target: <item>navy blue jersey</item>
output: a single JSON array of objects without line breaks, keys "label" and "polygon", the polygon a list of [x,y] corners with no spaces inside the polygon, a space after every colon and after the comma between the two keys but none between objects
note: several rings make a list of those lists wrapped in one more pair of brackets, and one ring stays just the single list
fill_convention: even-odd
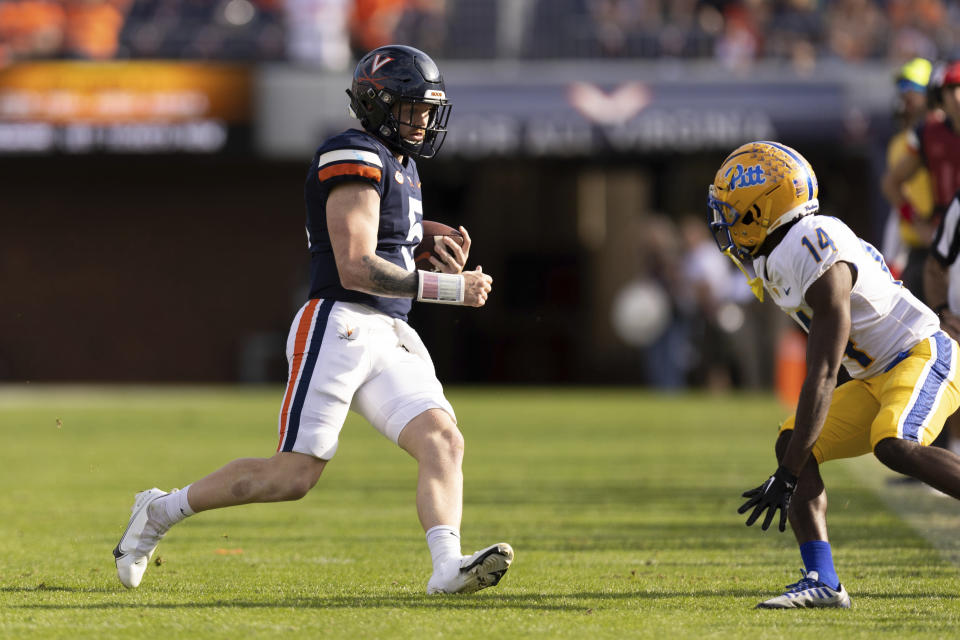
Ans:
[{"label": "navy blue jersey", "polygon": [[311,254],[311,284],[310,297],[361,303],[375,308],[390,316],[406,320],[413,299],[382,297],[346,289],[341,284],[333,252],[326,220],[326,202],[331,189],[346,182],[362,182],[372,185],[380,195],[380,216],[376,252],[378,256],[408,271],[415,271],[413,251],[422,238],[422,204],[419,178],[415,162],[407,157],[405,165],[399,162],[388,148],[374,137],[362,131],[351,129],[330,138],[319,147],[313,159],[305,185],[308,244]]}]

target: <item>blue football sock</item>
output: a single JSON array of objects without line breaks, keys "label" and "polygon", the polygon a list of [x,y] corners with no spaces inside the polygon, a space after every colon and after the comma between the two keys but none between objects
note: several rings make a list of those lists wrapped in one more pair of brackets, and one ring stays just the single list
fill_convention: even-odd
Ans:
[{"label": "blue football sock", "polygon": [[825,541],[814,540],[800,545],[800,553],[807,572],[816,571],[819,576],[819,581],[834,589],[839,588],[840,582],[834,566],[830,544]]}]

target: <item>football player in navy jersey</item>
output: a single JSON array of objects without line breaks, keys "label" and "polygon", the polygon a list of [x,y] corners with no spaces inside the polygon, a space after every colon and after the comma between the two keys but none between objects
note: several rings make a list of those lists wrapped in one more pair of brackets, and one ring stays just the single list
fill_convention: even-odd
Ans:
[{"label": "football player in navy jersey", "polygon": [[129,524],[114,552],[119,579],[126,587],[136,588],[157,545],[169,528],[195,512],[247,503],[297,500],[308,493],[337,449],[339,432],[351,407],[418,462],[417,509],[432,557],[433,573],[427,584],[427,593],[468,593],[497,584],[513,560],[513,549],[502,541],[464,557],[460,545],[463,439],[425,346],[405,321],[413,301],[482,307],[491,291],[492,279],[479,268],[464,271],[471,243],[466,228],[462,247],[445,236],[431,261],[436,271],[417,271],[412,254],[422,237],[422,200],[415,158],[432,158],[442,146],[450,109],[441,74],[431,58],[417,49],[393,44],[370,52],[359,61],[349,94],[351,111],[363,126],[331,137],[318,148],[308,172],[305,189],[308,244],[311,257],[311,296],[294,318],[286,344],[290,378],[280,408],[278,453],[267,459],[238,459],[181,490],[168,492],[155,488],[137,494]]}]

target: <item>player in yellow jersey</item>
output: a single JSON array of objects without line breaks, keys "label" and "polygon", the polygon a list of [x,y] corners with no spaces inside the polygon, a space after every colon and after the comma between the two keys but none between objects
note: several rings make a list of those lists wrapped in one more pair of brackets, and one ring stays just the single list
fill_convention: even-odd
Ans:
[{"label": "player in yellow jersey", "polygon": [[[902,201],[891,212],[885,232],[883,254],[905,285],[914,295],[923,300],[923,268],[935,225],[931,219],[934,210],[933,189],[930,173],[926,167],[922,166],[902,186]],[[922,58],[914,58],[901,67],[896,76],[897,103],[896,116],[899,131],[888,142],[886,158],[889,172],[907,156],[913,153],[908,144],[908,138],[912,130],[927,118],[927,90],[932,68],[930,61]]]},{"label": "player in yellow jersey", "polygon": [[[709,191],[710,227],[721,249],[739,265],[748,260],[757,274],[751,283],[759,297],[766,291],[778,306],[808,332],[807,370],[796,412],[783,423],[775,447],[779,467],[762,485],[743,494],[748,499],[740,508],[750,526],[766,511],[762,529],[767,529],[779,509],[781,532],[789,518],[805,566],[800,581],[787,587],[787,592],[758,604],[760,608],[850,607],[850,598],[837,576],[827,535],[826,517],[827,497],[818,466],[830,460],[873,453],[883,464],[960,499],[960,458],[949,451],[926,446],[939,434],[945,420],[960,404],[960,390],[956,383],[958,345],[940,327],[937,316],[891,276],[880,253],[836,218],[818,214],[818,184],[812,168],[798,152],[777,142],[759,141],[740,146],[723,162]],[[836,388],[837,375],[841,362],[853,379]]]}]

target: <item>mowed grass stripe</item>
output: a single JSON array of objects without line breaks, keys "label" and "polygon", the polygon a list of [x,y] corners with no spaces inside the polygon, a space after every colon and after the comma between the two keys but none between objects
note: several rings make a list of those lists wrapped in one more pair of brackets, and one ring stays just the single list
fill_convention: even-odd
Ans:
[{"label": "mowed grass stripe", "polygon": [[960,516],[960,502],[917,482],[906,482],[904,477],[886,468],[870,456],[862,457],[844,462],[863,484],[871,488],[891,510],[895,512],[935,548],[939,551],[945,560],[955,565],[960,566]]},{"label": "mowed grass stripe", "polygon": [[825,466],[831,501],[830,522],[838,569],[855,602],[851,611],[770,612],[753,610],[753,605],[798,578],[800,559],[791,535],[746,528],[736,512],[740,492],[761,482],[775,467],[772,448],[782,409],[768,396],[657,395],[633,390],[577,389],[454,389],[449,392],[467,439],[464,552],[502,539],[517,549],[516,563],[499,587],[469,597],[429,598],[423,594],[430,562],[413,505],[416,468],[412,460],[354,416],[345,427],[339,451],[315,490],[298,503],[249,506],[202,514],[175,528],[157,551],[163,563],[150,568],[139,591],[125,591],[116,580],[110,552],[123,528],[135,490],[181,486],[236,457],[272,455],[281,389],[117,389],[105,388],[0,389],[0,478],[7,490],[0,495],[4,524],[0,529],[0,637],[127,637],[135,633],[203,638],[296,636],[357,638],[502,637],[795,637],[798,632],[860,637],[949,637],[960,621],[960,573],[885,503],[857,469],[843,462]]}]

